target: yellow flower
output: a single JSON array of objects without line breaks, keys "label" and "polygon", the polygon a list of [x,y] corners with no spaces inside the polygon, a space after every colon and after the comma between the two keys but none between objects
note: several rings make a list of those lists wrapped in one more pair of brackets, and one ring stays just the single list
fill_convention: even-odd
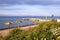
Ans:
[{"label": "yellow flower", "polygon": [[60,36],[57,37],[59,40]]}]

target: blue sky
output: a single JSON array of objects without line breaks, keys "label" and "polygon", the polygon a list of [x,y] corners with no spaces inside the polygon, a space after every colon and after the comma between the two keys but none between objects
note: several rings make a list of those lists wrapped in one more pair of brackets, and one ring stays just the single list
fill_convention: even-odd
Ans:
[{"label": "blue sky", "polygon": [[60,0],[0,0],[0,16],[51,16],[53,14],[56,16],[60,16]]}]

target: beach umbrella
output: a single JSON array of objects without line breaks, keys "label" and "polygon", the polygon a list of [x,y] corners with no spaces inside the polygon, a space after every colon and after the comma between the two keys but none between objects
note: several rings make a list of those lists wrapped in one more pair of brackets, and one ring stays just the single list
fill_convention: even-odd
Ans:
[{"label": "beach umbrella", "polygon": [[19,20],[16,20],[16,23],[18,23],[18,30],[20,27],[20,23],[23,21]]},{"label": "beach umbrella", "polygon": [[8,29],[10,32],[10,25],[14,23],[9,21],[4,23],[6,24],[4,25],[8,25]]}]

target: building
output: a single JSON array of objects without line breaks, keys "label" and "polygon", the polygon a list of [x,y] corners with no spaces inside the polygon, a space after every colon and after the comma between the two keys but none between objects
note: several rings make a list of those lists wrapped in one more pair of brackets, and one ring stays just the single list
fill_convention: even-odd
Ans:
[{"label": "building", "polygon": [[60,19],[57,19],[57,22],[60,22]]}]

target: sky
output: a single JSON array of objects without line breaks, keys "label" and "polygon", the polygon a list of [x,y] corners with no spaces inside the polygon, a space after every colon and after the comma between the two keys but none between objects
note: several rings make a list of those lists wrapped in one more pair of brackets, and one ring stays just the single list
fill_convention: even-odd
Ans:
[{"label": "sky", "polygon": [[60,16],[60,0],[0,0],[0,16],[51,16],[52,14],[56,16]]}]

